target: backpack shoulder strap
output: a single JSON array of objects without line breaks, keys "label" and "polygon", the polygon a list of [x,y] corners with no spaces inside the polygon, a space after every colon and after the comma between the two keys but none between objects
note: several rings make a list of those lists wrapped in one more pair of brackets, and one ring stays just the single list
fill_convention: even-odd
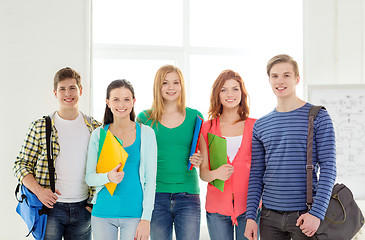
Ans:
[{"label": "backpack shoulder strap", "polygon": [[88,123],[88,125],[89,123],[92,127],[93,125],[92,117],[85,114],[83,114],[84,117]]},{"label": "backpack shoulder strap", "polygon": [[310,209],[313,203],[313,168],[314,170],[313,161],[313,137],[314,121],[319,112],[321,108],[325,109],[325,107],[321,106],[317,106],[313,105],[310,109],[308,113],[308,125],[307,146],[307,163],[306,167],[307,185],[307,197],[306,202],[308,209]]},{"label": "backpack shoulder strap", "polygon": [[55,171],[53,159],[51,152],[52,151],[51,144],[51,138],[52,126],[51,119],[49,116],[45,116],[46,124],[46,140],[47,154],[48,166],[50,182],[52,192],[55,192]]},{"label": "backpack shoulder strap", "polygon": [[318,113],[320,110],[321,109],[327,109],[323,106],[319,106],[313,105],[310,109],[308,115],[309,117],[312,116],[314,117],[314,120],[318,114]]}]

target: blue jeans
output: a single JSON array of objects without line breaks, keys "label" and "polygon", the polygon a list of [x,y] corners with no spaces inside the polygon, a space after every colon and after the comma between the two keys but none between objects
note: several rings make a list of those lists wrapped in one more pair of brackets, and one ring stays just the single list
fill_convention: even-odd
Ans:
[{"label": "blue jeans", "polygon": [[200,236],[200,199],[198,194],[191,194],[183,192],[181,193],[156,193],[154,208],[151,221],[151,240],[172,240],[172,230],[174,225],[176,236],[176,240],[198,240]]},{"label": "blue jeans", "polygon": [[260,225],[260,234],[262,240],[291,240],[289,239],[298,240],[307,240],[311,239],[307,237],[296,224],[296,222],[300,215],[304,214],[307,210],[301,211],[295,211],[281,212],[273,210],[268,209],[263,206],[261,214]]},{"label": "blue jeans", "polygon": [[82,240],[91,240],[91,215],[89,211],[85,208],[86,204],[86,199],[85,201],[74,203],[62,203],[58,202],[54,204],[52,209],[50,209],[48,214],[47,221],[45,236],[44,240],[61,240],[63,236],[65,240],[71,240],[75,239]]},{"label": "blue jeans", "polygon": [[233,240],[234,238],[234,231],[236,236],[235,240],[247,240],[247,239],[244,235],[246,224],[246,219],[245,221],[246,213],[244,213],[237,217],[238,226],[232,224],[231,216],[222,215],[217,213],[212,213],[206,212],[207,221],[208,229],[210,237],[211,240]]},{"label": "blue jeans", "polygon": [[93,240],[114,240],[118,239],[118,233],[120,228],[120,235],[119,239],[124,240],[132,240],[134,239],[137,227],[140,221],[140,218],[101,218],[93,216],[92,215],[91,220],[93,236]]}]

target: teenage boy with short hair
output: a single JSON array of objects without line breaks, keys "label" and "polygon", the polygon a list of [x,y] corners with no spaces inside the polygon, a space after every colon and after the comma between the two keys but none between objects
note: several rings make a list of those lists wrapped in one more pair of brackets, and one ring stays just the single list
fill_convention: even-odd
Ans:
[{"label": "teenage boy with short hair", "polygon": [[[335,136],[332,122],[326,110],[321,109],[314,123],[313,161],[316,171],[313,171],[313,190],[314,202],[309,212],[306,203],[306,181],[308,114],[311,104],[299,99],[296,94],[296,87],[300,79],[297,63],[288,55],[277,55],[268,62],[267,71],[272,89],[277,98],[277,106],[275,110],[256,121],[253,131],[252,150],[252,158],[249,182],[246,217],[247,221],[245,236],[249,239],[257,239],[256,211],[262,198],[263,207],[260,222],[260,238],[264,240],[290,240],[307,239],[314,235],[325,215],[336,176],[335,149]],[[320,166],[320,174],[318,180],[316,173]]]},{"label": "teenage boy with short hair", "polygon": [[91,240],[91,234],[90,213],[86,208],[95,190],[88,187],[85,181],[85,172],[88,142],[91,132],[101,124],[91,117],[79,112],[78,106],[79,98],[82,94],[81,77],[75,70],[67,67],[59,70],[55,75],[54,80],[54,88],[53,92],[59,103],[59,109],[50,116],[52,120],[51,149],[51,153],[53,157],[55,170],[55,193],[51,192],[47,159],[46,136],[46,122],[44,118],[38,119],[31,124],[23,145],[13,167],[14,173],[18,180],[34,193],[43,204],[49,208],[45,237],[44,239],[62,239],[62,235],[65,240],[70,239]]}]

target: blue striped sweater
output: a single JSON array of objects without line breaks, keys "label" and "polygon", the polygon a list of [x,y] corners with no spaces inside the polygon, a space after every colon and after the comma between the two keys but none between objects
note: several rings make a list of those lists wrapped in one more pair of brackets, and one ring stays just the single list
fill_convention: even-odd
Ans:
[{"label": "blue striped sweater", "polygon": [[[306,202],[306,158],[307,146],[308,114],[311,104],[307,103],[303,106],[290,112],[278,112],[275,110],[263,117],[257,120],[254,126],[252,144],[252,159],[248,191],[247,208],[246,219],[255,219],[257,209],[262,196],[262,201],[266,208],[279,211],[299,211],[307,209]],[[315,167],[313,174],[313,196],[315,196],[313,205],[309,213],[323,220],[325,215],[336,176],[335,149],[335,137],[333,125],[331,119],[326,110],[321,109],[317,117],[314,122],[313,163]],[[319,177],[317,174],[320,167],[320,172]]]}]

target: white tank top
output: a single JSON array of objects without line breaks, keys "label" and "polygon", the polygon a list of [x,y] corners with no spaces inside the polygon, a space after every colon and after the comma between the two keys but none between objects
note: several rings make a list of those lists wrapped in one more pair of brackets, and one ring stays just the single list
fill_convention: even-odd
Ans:
[{"label": "white tank top", "polygon": [[227,137],[225,137],[227,141],[227,154],[231,163],[232,163],[241,145],[242,139],[242,134],[241,136]]}]

